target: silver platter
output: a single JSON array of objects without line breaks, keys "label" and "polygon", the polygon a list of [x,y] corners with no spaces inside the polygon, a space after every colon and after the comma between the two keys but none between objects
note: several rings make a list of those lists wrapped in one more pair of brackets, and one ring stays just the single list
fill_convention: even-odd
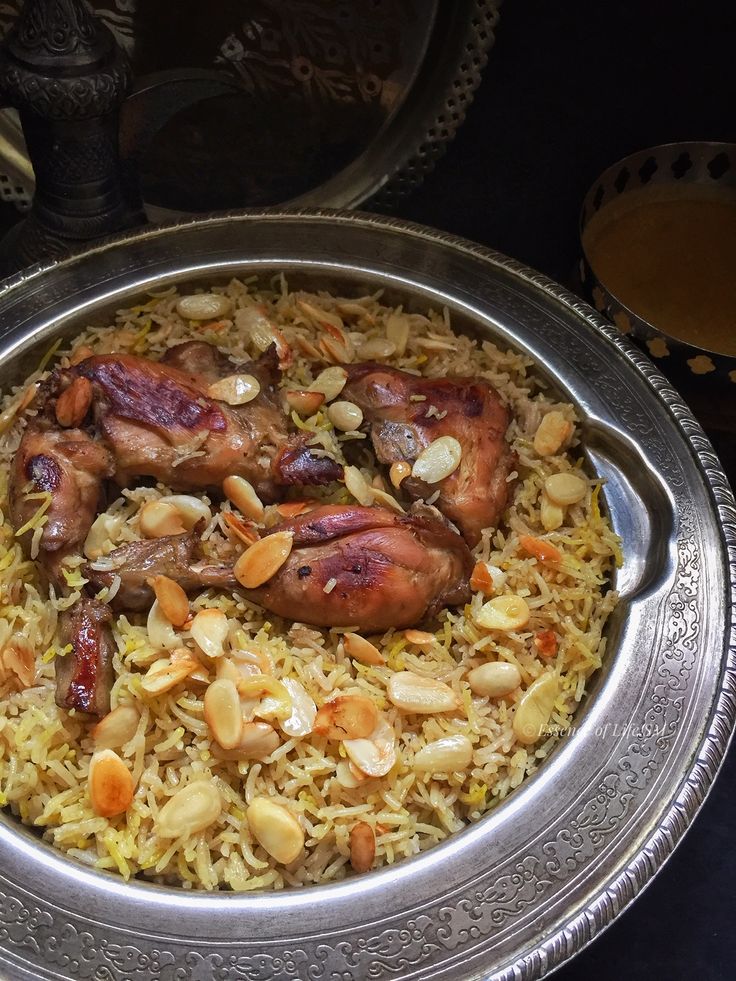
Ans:
[{"label": "silver platter", "polygon": [[734,724],[736,648],[730,606],[736,573],[736,511],[732,494],[708,442],[680,398],[642,355],[576,297],[513,261],[440,233],[387,219],[328,212],[250,213],[136,233],[61,262],[29,271],[5,283],[0,294],[0,380],[5,384],[25,373],[25,364],[62,332],[75,332],[142,290],[165,283],[285,270],[290,281],[360,291],[383,286],[389,299],[420,306],[448,304],[456,326],[528,352],[555,386],[579,408],[591,465],[606,478],[606,503],[627,557],[617,583],[623,598],[609,629],[610,653],[579,715],[576,731],[563,740],[539,772],[483,821],[416,859],[339,884],[266,895],[202,894],[162,888],[91,872],[49,848],[5,814],[0,825],[0,972],[17,979],[78,978],[178,981],[409,979],[537,979],[582,948],[627,906],[671,853],[703,801],[721,762]]}]

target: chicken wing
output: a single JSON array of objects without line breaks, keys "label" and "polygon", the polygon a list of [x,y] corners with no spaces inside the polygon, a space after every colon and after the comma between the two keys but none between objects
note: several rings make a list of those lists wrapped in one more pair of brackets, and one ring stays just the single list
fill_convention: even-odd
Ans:
[{"label": "chicken wing", "polygon": [[504,436],[512,418],[495,390],[482,379],[457,377],[423,378],[375,363],[345,366],[349,376],[341,396],[360,406],[369,425],[373,446],[379,462],[386,464],[402,461],[413,463],[424,448],[441,436],[451,436],[458,440],[462,449],[462,459],[456,471],[436,484],[429,484],[410,476],[400,486],[413,498],[425,498],[440,490],[436,505],[460,530],[471,547],[478,543],[483,528],[495,526],[509,501],[512,486],[508,479],[517,461]]},{"label": "chicken wing", "polygon": [[400,515],[384,509],[355,506],[325,505],[274,527],[270,531],[293,531],[293,548],[284,566],[263,586],[245,593],[266,609],[290,619],[321,626],[354,626],[367,632],[411,626],[437,613],[443,606],[464,604],[470,597],[469,579],[474,563],[467,545],[435,509],[417,504],[410,515]]}]

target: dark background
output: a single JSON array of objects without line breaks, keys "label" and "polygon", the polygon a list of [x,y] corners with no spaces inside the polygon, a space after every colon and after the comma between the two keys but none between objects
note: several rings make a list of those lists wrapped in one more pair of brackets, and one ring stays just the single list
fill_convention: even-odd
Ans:
[{"label": "dark background", "polygon": [[[400,206],[399,215],[471,238],[521,260],[569,285],[578,255],[577,217],[583,196],[599,172],[634,150],[664,142],[699,139],[736,141],[736,2],[643,0],[506,0],[485,77],[461,132],[424,186]],[[736,759],[732,751],[710,797],[681,847],[643,895],[600,939],[555,975],[561,981],[682,979],[694,977],[716,981],[736,978],[736,850],[733,846],[736,823]],[[9,205],[0,205],[0,227],[7,227],[18,216]],[[733,454],[733,436],[718,436],[722,454]]]},{"label": "dark background", "polygon": [[[736,4],[714,2],[684,3],[649,0],[506,0],[486,74],[463,128],[432,176],[400,209],[400,215],[485,243],[569,284],[579,253],[577,223],[581,200],[601,170],[632,151],[661,143],[682,140],[736,141]],[[736,757],[732,751],[708,800],[679,849],[643,895],[596,942],[554,976],[562,981],[644,981],[695,978],[717,981],[736,978],[736,792]],[[734,437],[719,435],[724,455],[733,451]]]}]

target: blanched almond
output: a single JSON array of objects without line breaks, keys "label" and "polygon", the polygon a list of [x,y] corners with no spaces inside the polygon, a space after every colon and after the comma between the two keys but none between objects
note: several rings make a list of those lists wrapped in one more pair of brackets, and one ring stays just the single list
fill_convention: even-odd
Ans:
[{"label": "blanched almond", "polygon": [[179,510],[171,504],[163,500],[147,502],[141,509],[139,525],[142,535],[150,539],[181,534],[187,530]]},{"label": "blanched almond", "polygon": [[223,749],[233,749],[240,743],[243,723],[241,715],[240,697],[233,681],[225,678],[221,678],[209,684],[204,697],[204,717],[214,738]]},{"label": "blanched almond", "polygon": [[15,632],[0,653],[0,679],[5,683],[12,683],[14,690],[25,690],[34,684],[36,675],[36,660],[35,651],[29,640],[24,635]]},{"label": "blanched almond", "polygon": [[207,393],[210,398],[225,402],[231,406],[239,406],[253,401],[260,393],[261,389],[259,381],[255,376],[248,374],[232,374],[209,385]]},{"label": "blanched almond", "polygon": [[367,339],[360,347],[357,352],[358,356],[361,360],[367,360],[384,359],[392,356],[396,351],[396,346],[393,341],[387,338],[376,337]]},{"label": "blanched almond", "polygon": [[182,627],[189,615],[189,603],[187,595],[179,584],[165,575],[157,575],[146,580],[153,590],[162,613],[174,627]]},{"label": "blanched almond", "polygon": [[522,629],[528,622],[530,617],[530,609],[523,597],[513,594],[505,594],[490,600],[483,605],[475,618],[478,624],[490,630],[511,631]]},{"label": "blanched almond", "polygon": [[269,535],[250,546],[238,559],[234,568],[235,577],[245,588],[250,589],[256,588],[272,578],[286,561],[292,549],[294,534],[290,531],[281,531]]},{"label": "blanched almond", "polygon": [[209,523],[212,517],[211,509],[206,502],[192,495],[181,494],[170,495],[164,499],[165,503],[175,508],[178,513],[185,530],[190,531],[201,521]]},{"label": "blanched almond", "polygon": [[405,511],[401,504],[390,494],[380,488],[373,486],[372,489],[373,503],[377,503],[404,515]]},{"label": "blanched almond", "polygon": [[368,738],[375,728],[378,720],[378,712],[374,703],[366,696],[348,694],[334,697],[320,708],[314,721],[313,730],[316,734],[335,740]]},{"label": "blanched almond", "polygon": [[387,339],[393,343],[395,348],[395,354],[399,357],[403,357],[405,353],[410,333],[410,326],[408,318],[404,315],[395,313],[390,315],[386,322],[386,333]]},{"label": "blanched almond", "polygon": [[292,737],[304,737],[312,732],[317,712],[317,708],[313,699],[298,681],[287,678],[281,682],[291,697],[291,713],[289,717],[281,720],[280,727],[286,734]]},{"label": "blanched almond", "polygon": [[161,609],[158,600],[154,600],[147,618],[147,631],[149,641],[154,648],[167,649],[172,649],[179,644],[179,639],[170,622]]},{"label": "blanched almond", "polygon": [[346,789],[355,789],[370,778],[355,767],[353,763],[343,760],[337,764],[336,771],[336,777],[339,784]]},{"label": "blanched almond", "polygon": [[98,558],[103,554],[105,547],[121,528],[123,521],[122,516],[114,516],[102,511],[91,525],[84,543],[83,550],[85,557],[92,561]]},{"label": "blanched almond", "polygon": [[317,412],[320,407],[325,401],[325,395],[321,392],[305,390],[306,389],[291,389],[286,391],[285,397],[288,405],[300,415],[307,418]]},{"label": "blanched almond", "polygon": [[88,412],[92,402],[93,392],[92,385],[88,379],[80,376],[74,379],[69,387],[64,390],[56,401],[55,412],[58,423],[64,427],[75,427],[81,424]]},{"label": "blanched almond", "polygon": [[423,648],[430,647],[438,642],[435,634],[414,629],[408,629],[404,631],[404,636],[408,643]]},{"label": "blanched almond", "polygon": [[292,700],[289,692],[282,682],[270,676],[263,674],[257,674],[250,676],[246,675],[240,678],[236,683],[237,690],[242,697],[248,699],[259,699],[253,710],[253,714],[261,718],[270,718],[285,719],[289,718],[292,712]]},{"label": "blanched almond", "polygon": [[412,766],[416,770],[433,774],[442,773],[448,773],[467,770],[471,762],[473,750],[472,743],[465,735],[459,734],[441,738],[429,743],[415,754]]},{"label": "blanched almond", "polygon": [[344,480],[346,488],[355,499],[363,506],[369,506],[373,503],[374,497],[374,493],[372,488],[368,484],[358,468],[354,466],[346,466],[344,469]]},{"label": "blanched almond", "polygon": [[412,467],[407,461],[398,461],[393,463],[390,468],[389,475],[391,482],[396,489],[398,489],[403,481],[405,479],[412,473]]},{"label": "blanched almond", "polygon": [[369,665],[384,665],[387,661],[380,651],[370,642],[356,633],[348,632],[344,634],[343,641],[345,650],[348,655],[361,663]]},{"label": "blanched almond", "polygon": [[322,393],[325,397],[325,401],[329,402],[336,398],[345,386],[347,379],[347,373],[345,369],[339,366],[333,366],[323,370],[309,386],[309,391]]},{"label": "blanched almond", "polygon": [[484,664],[470,671],[468,675],[468,682],[472,691],[476,694],[486,697],[503,697],[518,688],[521,683],[521,675],[518,668],[514,665],[506,662],[499,661]]},{"label": "blanched almond", "polygon": [[570,506],[578,503],[584,498],[587,491],[587,483],[577,474],[566,472],[550,475],[544,482],[544,490],[551,501],[560,506]]},{"label": "blanched almond", "polygon": [[540,520],[543,528],[547,531],[553,531],[562,526],[565,517],[563,508],[551,501],[547,494],[543,491],[541,496],[540,505]]},{"label": "blanched almond", "polygon": [[196,614],[191,624],[190,631],[195,642],[205,655],[214,659],[222,656],[224,652],[224,643],[228,636],[229,626],[226,615],[220,609],[205,609]]},{"label": "blanched almond", "polygon": [[220,294],[206,293],[182,296],[176,303],[176,311],[183,318],[191,320],[216,320],[226,316],[232,311],[232,303],[228,298]]},{"label": "blanched almond", "polygon": [[190,655],[186,657],[182,656],[174,660],[167,658],[157,660],[150,666],[141,681],[141,687],[149,694],[157,696],[166,692],[185,680],[202,665]]},{"label": "blanched almond", "polygon": [[216,785],[204,779],[199,779],[178,790],[163,806],[154,824],[155,830],[160,837],[169,838],[189,837],[208,827],[216,821],[222,810],[222,800]]},{"label": "blanched almond", "polygon": [[535,451],[541,456],[548,456],[557,453],[572,434],[573,426],[560,411],[554,410],[547,413],[542,419],[534,437],[533,444]]},{"label": "blanched almond", "polygon": [[96,749],[118,749],[131,740],[136,733],[140,718],[140,714],[137,708],[131,704],[125,703],[118,706],[106,715],[92,728],[91,733]]},{"label": "blanched almond", "polygon": [[396,743],[394,730],[383,717],[379,715],[377,724],[370,736],[364,739],[344,740],[343,745],[350,759],[361,772],[372,777],[381,777],[386,775],[396,763]]},{"label": "blanched almond", "polygon": [[389,700],[402,711],[425,714],[455,711],[459,706],[459,700],[455,692],[445,683],[435,679],[421,676],[409,671],[395,672],[388,683],[387,692]]},{"label": "blanched almond", "polygon": [[360,407],[351,402],[338,400],[332,403],[327,410],[327,414],[329,419],[335,428],[345,432],[354,431],[358,430],[363,422],[363,413]]},{"label": "blanched almond", "polygon": [[369,871],[373,865],[375,854],[376,845],[374,832],[370,825],[365,822],[358,822],[351,830],[349,839],[350,845],[350,862],[354,872],[361,873]]},{"label": "blanched almond", "polygon": [[132,775],[120,757],[111,749],[103,749],[94,753],[90,761],[88,787],[89,796],[92,808],[98,816],[109,818],[125,812],[131,805],[134,794],[134,784]]},{"label": "blanched almond", "polygon": [[412,476],[431,484],[439,482],[451,475],[458,467],[462,458],[462,447],[458,440],[451,436],[441,436],[428,445],[418,456],[412,468]]},{"label": "blanched almond", "polygon": [[513,720],[513,730],[516,737],[523,744],[530,745],[537,741],[544,734],[544,730],[548,723],[559,693],[559,680],[554,674],[545,674],[532,683],[517,704]]},{"label": "blanched almond", "polygon": [[258,522],[262,521],[264,513],[264,506],[250,482],[239,476],[228,476],[223,482],[223,491],[227,497],[245,517]]},{"label": "blanched almond", "polygon": [[302,852],[304,845],[304,834],[296,818],[283,806],[266,797],[255,797],[248,806],[246,817],[250,831],[266,852],[280,864],[288,864],[294,861]]},{"label": "blanched almond", "polygon": [[280,740],[277,732],[267,723],[260,721],[243,723],[240,742],[236,751],[240,758],[263,760],[270,755],[280,746]]}]

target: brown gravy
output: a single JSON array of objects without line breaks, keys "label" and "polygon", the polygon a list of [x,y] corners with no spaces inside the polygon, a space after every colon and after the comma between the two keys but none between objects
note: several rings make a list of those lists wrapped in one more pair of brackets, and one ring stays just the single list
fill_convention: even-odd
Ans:
[{"label": "brown gravy", "polygon": [[657,328],[676,338],[716,352],[736,356],[736,190],[693,185],[677,187],[659,185],[623,194],[596,214],[583,232],[583,243],[588,260],[596,276],[620,302]]}]

